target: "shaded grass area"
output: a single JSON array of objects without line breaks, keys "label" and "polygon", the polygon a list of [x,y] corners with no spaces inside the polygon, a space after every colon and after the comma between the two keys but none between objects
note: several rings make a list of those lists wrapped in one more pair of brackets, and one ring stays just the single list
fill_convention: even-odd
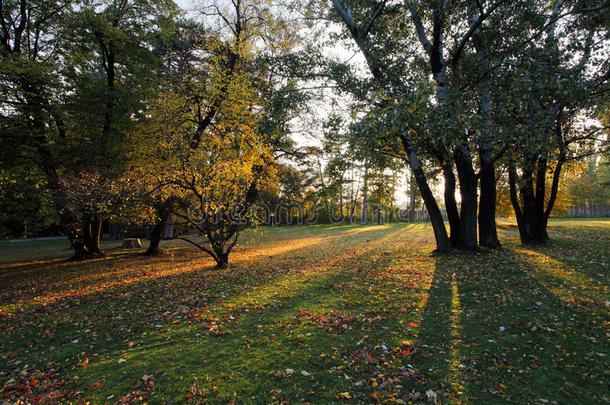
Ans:
[{"label": "shaded grass area", "polygon": [[[57,240],[34,240],[14,242],[4,241],[0,241],[0,268],[20,263],[26,264],[34,259],[40,262],[64,260],[72,257],[74,253],[69,241],[65,239]],[[141,239],[143,249],[126,249],[122,248],[122,240],[109,239],[111,240],[101,240],[101,248],[107,254],[115,256],[120,254],[141,253],[148,247],[149,241],[145,239]],[[163,241],[164,247],[171,249],[188,247],[187,242],[177,240]],[[190,235],[191,238],[198,239],[195,235]]]},{"label": "shaded grass area", "polygon": [[9,264],[24,260],[28,261],[35,257],[37,260],[46,259],[51,259],[65,257],[69,257],[70,251],[70,245],[67,240],[61,239],[59,240],[37,240],[18,242],[0,241],[0,264]]},{"label": "shaded grass area", "polygon": [[424,225],[286,227],[250,235],[232,256],[233,265],[227,270],[215,270],[212,262],[193,250],[177,249],[162,257],[114,256],[83,263],[26,264],[0,269],[0,384],[2,397],[10,402],[22,398],[79,402],[218,403],[334,403],[409,402],[476,403],[608,403],[608,281],[610,221],[557,221],[551,229],[552,244],[528,249],[518,245],[513,228],[503,230],[504,250],[445,256],[433,255],[432,229]]},{"label": "shaded grass area", "polygon": [[[59,261],[71,258],[74,253],[67,238],[57,240],[33,240],[14,242],[0,241],[0,268],[13,266],[17,264],[27,264],[35,260],[39,262]],[[251,244],[256,241],[277,241],[286,238],[290,239],[294,233],[294,226],[273,228],[259,229],[249,229],[240,234],[240,242],[242,246]],[[108,239],[101,240],[101,248],[107,254],[113,256],[134,253],[142,253],[148,248],[149,240],[141,237],[142,249],[122,249],[122,240]],[[323,225],[316,225],[300,227],[298,233],[302,235],[312,235],[339,230],[344,231],[358,226],[342,224],[333,226]],[[178,239],[162,241],[162,249],[171,250],[193,247],[189,243]],[[192,240],[205,243],[205,239],[193,232],[184,236]]]}]

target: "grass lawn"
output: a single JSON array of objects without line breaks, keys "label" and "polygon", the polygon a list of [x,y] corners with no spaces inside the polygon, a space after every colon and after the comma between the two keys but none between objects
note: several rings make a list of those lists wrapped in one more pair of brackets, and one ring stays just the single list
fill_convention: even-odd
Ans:
[{"label": "grass lawn", "polygon": [[[67,238],[59,240],[37,240],[14,242],[0,241],[0,268],[21,263],[27,264],[31,264],[33,260],[40,261],[63,260],[73,257],[74,252]],[[122,240],[111,240],[101,240],[101,248],[107,253],[114,256],[134,253],[134,249],[122,249]],[[162,247],[172,249],[176,248],[193,247],[186,242],[180,240],[162,241]],[[136,252],[143,252],[148,246],[148,240],[142,239],[143,248]]]},{"label": "grass lawn", "polygon": [[520,247],[514,223],[501,224],[502,250],[445,256],[433,255],[432,231],[428,225],[340,226],[309,226],[268,229],[262,234],[250,234],[232,254],[230,269],[214,270],[212,261],[193,249],[176,247],[163,256],[152,258],[123,253],[81,263],[52,260],[0,264],[0,402],[36,401],[85,403],[145,402],[150,403],[428,403],[481,404],[522,403],[593,404],[609,402],[609,335],[610,221],[554,220],[550,227],[551,244],[543,247]]}]

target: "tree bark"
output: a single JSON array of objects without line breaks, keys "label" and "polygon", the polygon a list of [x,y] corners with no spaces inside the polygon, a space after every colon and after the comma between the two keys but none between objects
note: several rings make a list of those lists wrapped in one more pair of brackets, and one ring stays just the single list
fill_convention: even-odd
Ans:
[{"label": "tree bark", "polygon": [[80,260],[103,254],[100,244],[101,230],[101,218],[95,214],[93,215],[86,215],[83,220],[82,233],[82,238],[73,242],[73,246],[75,249],[75,259]]},{"label": "tree bark", "polygon": [[169,211],[165,209],[164,204],[161,204],[156,207],[158,217],[159,217],[158,221],[156,222],[151,231],[149,246],[144,255],[156,255],[161,254],[160,243],[163,238],[163,232],[166,225],[167,218],[169,217]]},{"label": "tree bark", "polygon": [[157,255],[161,253],[160,247],[160,243],[162,239],[162,234],[165,222],[163,218],[162,220],[157,221],[153,227],[151,231],[150,241],[148,248],[145,253],[145,255]]},{"label": "tree bark", "polygon": [[401,139],[404,149],[407,155],[412,172],[427,210],[429,214],[435,237],[437,251],[442,252],[447,252],[451,251],[451,245],[444,223],[441,212],[431,190],[409,137],[406,133],[402,133]]},{"label": "tree bark", "polygon": [[443,176],[445,181],[444,188],[444,198],[446,211],[450,229],[450,241],[453,247],[457,247],[461,245],[461,241],[459,229],[459,214],[455,196],[456,184],[455,176],[453,171],[452,164],[445,158],[442,167]]},{"label": "tree bark", "polygon": [[489,131],[491,130],[490,113],[490,106],[491,104],[489,92],[484,91],[484,97],[481,106],[481,114],[483,123],[482,134],[479,138],[478,142],[480,169],[480,189],[478,218],[479,232],[479,245],[489,248],[500,248],[501,246],[497,233],[496,217],[496,180],[494,162],[493,149],[490,139]]},{"label": "tree bark", "polygon": [[98,255],[103,253],[101,246],[101,235],[102,219],[98,215],[94,215],[90,221],[90,238],[89,236],[90,242],[88,248],[89,252],[92,254]]},{"label": "tree bark", "polygon": [[480,178],[480,190],[478,219],[479,229],[479,245],[489,248],[500,248],[501,246],[497,233],[496,217],[496,182],[494,165],[492,161],[493,157],[493,152],[489,143],[482,143],[479,148],[480,163],[481,167]]},{"label": "tree bark", "polygon": [[515,159],[512,156],[509,160],[508,170],[509,174],[509,186],[511,203],[514,210],[520,237],[522,243],[526,243],[527,239],[527,232],[525,228],[525,222],[523,218],[523,213],[519,201],[518,193],[517,188],[517,175]]},{"label": "tree bark", "polygon": [[[496,216],[496,182],[492,141],[492,126],[491,117],[492,95],[490,89],[493,84],[490,75],[481,91],[480,114],[482,126],[478,141],[478,145],[480,172],[480,189],[478,218],[479,232],[479,245],[490,248],[501,248],[497,233]],[[473,34],[472,38],[479,64],[487,71],[489,71],[491,62],[485,44],[484,38],[481,31],[477,30]],[[470,20],[474,23],[480,16],[473,3],[469,8]]]},{"label": "tree bark", "polygon": [[459,218],[460,247],[467,249],[476,249],[478,246],[477,233],[477,189],[478,181],[473,166],[469,149],[467,145],[458,145],[455,151],[455,161],[460,183],[461,207]]},{"label": "tree bark", "polygon": [[217,264],[216,267],[218,269],[224,269],[228,267],[229,263],[228,259],[229,255],[228,251],[227,253],[222,253],[218,254],[217,252],[218,257],[216,259]]},{"label": "tree bark", "polygon": [[[548,234],[546,230],[547,219],[544,207],[544,188],[540,183],[546,180],[546,159],[542,159],[537,164],[536,176],[534,178],[534,171],[530,168],[523,168],[517,195],[517,187],[516,183],[517,175],[514,160],[511,159],[509,166],[509,181],[511,192],[511,201],[514,207],[522,244],[544,244],[548,239]],[[539,194],[536,196],[534,181]],[[532,165],[532,160],[525,164]]]},{"label": "tree bark", "polygon": [[411,223],[415,222],[415,209],[416,193],[415,189],[416,185],[415,179],[413,174],[411,170],[409,185],[410,198],[409,207],[409,222]]},{"label": "tree bark", "polygon": [[368,163],[365,163],[365,170],[363,182],[363,198],[361,216],[361,222],[364,226],[365,225],[367,224],[367,220],[368,200]]}]

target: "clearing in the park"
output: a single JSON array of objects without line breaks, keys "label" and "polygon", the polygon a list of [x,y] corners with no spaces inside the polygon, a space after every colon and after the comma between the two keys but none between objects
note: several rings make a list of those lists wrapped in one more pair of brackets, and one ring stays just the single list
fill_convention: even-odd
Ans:
[{"label": "clearing in the park", "polygon": [[553,220],[549,227],[551,243],[542,247],[521,247],[514,223],[500,222],[503,249],[451,255],[434,255],[434,240],[429,225],[333,226],[291,226],[250,233],[236,248],[230,268],[217,270],[211,260],[194,249],[176,246],[161,256],[152,258],[117,250],[102,258],[79,263],[52,258],[27,260],[6,244],[1,245],[3,261],[0,268],[0,393],[1,403],[86,403],[144,402],[149,403],[455,403],[591,404],[608,402],[609,361],[608,330],[609,310],[610,220]]}]

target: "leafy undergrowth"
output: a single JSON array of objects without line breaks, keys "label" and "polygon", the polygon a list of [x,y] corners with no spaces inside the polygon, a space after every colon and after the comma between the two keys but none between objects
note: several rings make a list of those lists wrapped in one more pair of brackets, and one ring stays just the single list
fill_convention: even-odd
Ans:
[{"label": "leafy undergrowth", "polygon": [[608,403],[609,249],[610,221],[555,222],[551,231],[552,243],[543,247],[520,247],[513,227],[502,228],[503,250],[443,256],[432,255],[431,228],[421,225],[287,227],[268,230],[260,239],[253,238],[234,252],[230,269],[215,270],[211,261],[191,250],[175,250],[165,256],[150,258],[133,255],[112,256],[83,263],[54,262],[25,264],[0,270],[0,395],[2,402],[181,403],[487,403]]}]

